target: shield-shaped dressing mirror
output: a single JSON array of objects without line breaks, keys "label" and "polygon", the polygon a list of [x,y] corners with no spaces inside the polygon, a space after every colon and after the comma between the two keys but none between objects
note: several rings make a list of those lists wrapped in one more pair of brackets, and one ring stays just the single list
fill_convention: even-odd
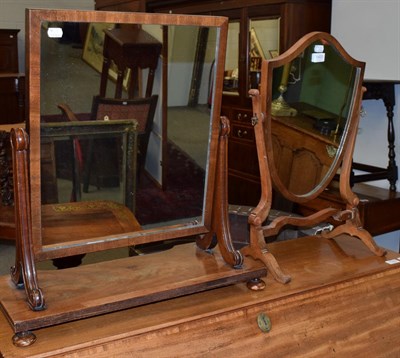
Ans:
[{"label": "shield-shaped dressing mirror", "polygon": [[279,191],[292,201],[300,201],[314,197],[324,189],[337,171],[343,154],[352,117],[358,111],[354,109],[356,99],[356,93],[360,90],[363,65],[349,60],[328,39],[316,39],[315,41],[305,44],[289,57],[285,56],[285,60],[271,60],[266,67],[269,74],[268,91],[271,95],[266,102],[267,123],[270,124],[271,136],[267,142],[268,150],[273,154],[269,157],[272,178]]},{"label": "shield-shaped dressing mirror", "polygon": [[[376,245],[371,235],[362,228],[357,208],[358,199],[350,187],[350,177],[352,156],[359,118],[363,90],[362,83],[365,64],[350,57],[334,37],[326,33],[314,32],[305,36],[286,52],[275,59],[263,61],[260,94],[257,89],[249,91],[253,98],[253,118],[262,186],[262,195],[258,205],[251,214],[249,220],[251,229],[249,254],[264,261],[277,280],[284,283],[288,282],[291,278],[282,272],[274,257],[268,252],[264,243],[264,237],[275,236],[285,225],[302,226],[313,226],[333,217],[342,223],[331,232],[321,232],[322,236],[332,238],[343,233],[360,237],[367,246],[377,255],[383,255],[384,251]],[[338,171],[340,176],[340,192],[347,205],[346,210],[327,208],[307,217],[299,217],[289,214],[278,217],[266,226],[262,226],[268,216],[272,201],[272,186],[292,202],[301,203],[314,199],[324,190]]]}]

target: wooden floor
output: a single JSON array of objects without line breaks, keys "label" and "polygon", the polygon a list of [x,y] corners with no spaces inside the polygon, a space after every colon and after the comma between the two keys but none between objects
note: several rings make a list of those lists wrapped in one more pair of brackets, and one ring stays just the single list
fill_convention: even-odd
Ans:
[{"label": "wooden floor", "polygon": [[[3,357],[178,357],[331,357],[400,357],[400,254],[391,252],[384,257],[376,257],[367,250],[359,240],[345,236],[330,241],[315,237],[310,237],[270,244],[270,251],[274,253],[283,270],[292,276],[292,282],[286,285],[280,284],[267,277],[267,289],[261,292],[250,291],[241,283],[108,314],[36,330],[37,342],[27,348],[15,348],[10,340],[14,332],[4,316],[0,316],[0,351]],[[268,314],[273,327],[269,333],[263,333],[257,323],[257,317],[262,313]],[[68,301],[60,295],[60,304],[68,305]],[[394,264],[387,261],[397,259]]]}]

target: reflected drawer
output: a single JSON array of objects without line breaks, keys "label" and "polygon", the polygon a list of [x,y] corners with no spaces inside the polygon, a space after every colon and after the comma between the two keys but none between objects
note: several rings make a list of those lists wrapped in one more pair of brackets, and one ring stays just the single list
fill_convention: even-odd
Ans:
[{"label": "reflected drawer", "polygon": [[233,109],[232,112],[232,116],[231,120],[234,121],[249,123],[250,125],[252,116],[252,111],[244,110],[237,110]]},{"label": "reflected drawer", "polygon": [[230,134],[232,138],[235,138],[248,141],[255,143],[255,138],[254,131],[252,127],[243,125],[244,126],[233,124],[231,124],[231,130]]}]

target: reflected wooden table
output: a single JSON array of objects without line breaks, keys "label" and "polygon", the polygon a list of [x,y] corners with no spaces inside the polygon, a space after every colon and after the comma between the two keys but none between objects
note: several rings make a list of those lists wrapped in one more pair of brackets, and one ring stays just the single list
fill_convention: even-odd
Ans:
[{"label": "reflected wooden table", "polygon": [[49,246],[54,245],[58,245],[67,243],[71,245],[75,242],[81,241],[87,241],[91,239],[105,237],[111,235],[116,235],[130,232],[139,231],[141,227],[135,216],[125,205],[112,201],[101,200],[99,201],[88,201],[52,204],[47,204],[42,206],[42,223],[43,221],[42,235],[43,245]]},{"label": "reflected wooden table", "polygon": [[149,70],[144,97],[151,97],[155,74],[162,48],[162,44],[156,39],[148,33],[137,27],[121,27],[103,31],[105,35],[103,55],[103,63],[100,88],[100,96],[105,98],[108,81],[109,71],[112,61],[117,67],[117,77],[115,93],[115,98],[122,98],[124,76],[127,76],[126,71],[130,68],[130,83],[128,87],[128,94],[129,98],[134,98],[136,88],[139,84],[138,70],[148,68]]}]

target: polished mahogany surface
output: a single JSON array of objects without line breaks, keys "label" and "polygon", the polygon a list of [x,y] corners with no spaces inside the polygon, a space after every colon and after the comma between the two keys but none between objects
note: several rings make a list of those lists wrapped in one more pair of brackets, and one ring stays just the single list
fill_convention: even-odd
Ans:
[{"label": "polished mahogany surface", "polygon": [[[370,355],[396,357],[400,343],[399,325],[400,321],[400,263],[391,265],[385,261],[399,257],[398,253],[390,252],[384,257],[377,257],[368,251],[358,239],[343,236],[333,240],[309,237],[271,244],[270,248],[293,278],[291,283],[284,285],[275,282],[271,276],[267,278],[267,289],[261,292],[249,292],[244,283],[121,311],[101,316],[37,330],[37,342],[29,348],[21,349],[13,346],[10,338],[12,330],[4,316],[0,317],[0,351],[5,357],[77,356],[109,357],[111,353],[150,356],[176,356],[176,352],[192,356],[212,355],[221,356],[295,356],[300,354],[309,357],[330,356],[332,352],[344,356],[363,354],[368,351]],[[263,333],[258,326],[257,317],[264,312],[271,320],[271,329],[270,333]],[[3,287],[9,285],[7,278],[1,277],[1,295],[5,294]],[[62,272],[45,272],[46,275],[62,275]]]}]

